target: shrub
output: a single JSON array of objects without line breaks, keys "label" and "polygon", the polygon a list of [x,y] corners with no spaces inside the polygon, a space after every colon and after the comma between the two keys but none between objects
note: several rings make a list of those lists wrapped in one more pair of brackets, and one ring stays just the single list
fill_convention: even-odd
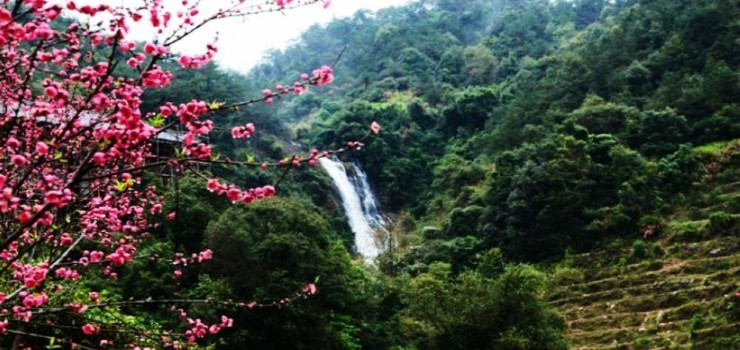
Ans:
[{"label": "shrub", "polygon": [[709,224],[708,228],[711,233],[715,234],[719,234],[724,233],[732,228],[736,221],[733,215],[723,211],[713,212],[709,217]]},{"label": "shrub", "polygon": [[584,274],[582,270],[576,268],[568,267],[563,267],[557,266],[553,275],[554,282],[559,285],[567,285],[579,283],[584,280]]},{"label": "shrub", "polygon": [[649,248],[650,248],[649,244],[642,240],[638,239],[639,240],[635,240],[632,246],[632,258],[636,259],[637,260],[642,260],[646,258],[650,255]]},{"label": "shrub", "polygon": [[705,239],[707,234],[706,221],[686,221],[684,222],[676,222],[669,225],[668,231],[670,232],[669,239],[673,242],[693,242]]}]

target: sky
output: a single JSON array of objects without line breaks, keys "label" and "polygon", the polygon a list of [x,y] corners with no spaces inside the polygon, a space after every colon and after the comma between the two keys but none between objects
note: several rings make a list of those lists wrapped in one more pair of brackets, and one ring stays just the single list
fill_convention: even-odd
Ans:
[{"label": "sky", "polygon": [[[400,6],[411,2],[413,0],[332,0],[330,6],[325,9],[320,2],[316,4],[278,13],[265,13],[243,18],[235,18],[219,20],[201,28],[190,37],[175,45],[174,50],[189,54],[201,54],[205,52],[205,47],[218,35],[216,62],[222,67],[244,73],[261,61],[268,50],[284,48],[292,41],[298,38],[302,32],[317,23],[324,24],[334,19],[350,16],[360,9],[376,10],[392,6]],[[231,2],[228,0],[202,0],[200,7],[203,14],[211,13]],[[150,42],[154,34],[150,29],[133,27],[130,34],[133,39]],[[102,0],[77,0],[78,5],[107,3],[114,4],[118,1]],[[131,7],[135,2],[131,0],[121,0]],[[257,2],[261,0],[245,0]]]},{"label": "sky", "polygon": [[[312,25],[316,23],[327,23],[334,18],[338,18],[350,16],[360,9],[378,10],[385,7],[402,5],[410,2],[410,0],[333,0],[330,6],[325,9],[319,4],[280,13],[270,13],[249,17],[243,20],[237,19],[213,25],[219,30],[219,52],[215,59],[220,65],[241,72],[245,72],[258,63],[268,49],[273,48],[282,48],[286,46]],[[205,32],[214,30],[207,27]],[[213,36],[206,33],[206,37]]]}]

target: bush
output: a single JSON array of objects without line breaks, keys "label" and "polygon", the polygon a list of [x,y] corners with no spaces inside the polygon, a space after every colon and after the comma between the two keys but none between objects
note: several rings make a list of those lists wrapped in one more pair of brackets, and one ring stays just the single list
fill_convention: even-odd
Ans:
[{"label": "bush", "polygon": [[635,240],[632,246],[632,257],[637,260],[642,260],[646,258],[650,255],[649,248],[649,244],[648,244],[642,240],[638,239],[639,240]]},{"label": "bush", "polygon": [[660,257],[664,256],[665,252],[665,251],[661,245],[657,242],[654,242],[650,244],[650,250],[652,257]]},{"label": "bush", "polygon": [[696,242],[705,239],[707,235],[706,221],[686,221],[684,222],[676,222],[669,225],[668,230],[670,233],[669,238],[671,242]]},{"label": "bush", "polygon": [[712,213],[709,217],[709,224],[708,228],[711,233],[715,234],[728,233],[725,231],[731,230],[736,221],[734,215],[722,211]]},{"label": "bush", "polygon": [[584,279],[584,273],[580,269],[569,267],[562,267],[558,266],[560,267],[556,267],[553,277],[554,282],[559,285],[567,285],[581,283]]}]

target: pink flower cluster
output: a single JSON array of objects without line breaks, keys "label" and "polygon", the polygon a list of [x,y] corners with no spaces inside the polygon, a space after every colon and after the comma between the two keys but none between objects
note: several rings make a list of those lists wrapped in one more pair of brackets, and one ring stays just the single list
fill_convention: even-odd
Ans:
[{"label": "pink flower cluster", "polygon": [[176,265],[187,266],[188,264],[198,262],[196,263],[201,263],[205,261],[211,260],[213,256],[213,250],[207,249],[197,253],[193,253],[188,260],[182,253],[176,253],[171,264]]},{"label": "pink flower cluster", "polygon": [[[54,322],[53,316],[38,312],[37,308],[85,311],[87,302],[99,303],[99,294],[91,292],[88,299],[72,292],[93,275],[116,279],[121,267],[137,259],[137,248],[162,214],[164,197],[153,187],[146,187],[139,177],[143,170],[166,163],[181,171],[190,163],[211,162],[212,149],[205,141],[215,124],[204,116],[227,103],[209,103],[195,99],[181,104],[164,102],[148,115],[141,110],[145,91],[167,87],[174,77],[161,62],[173,54],[170,47],[210,20],[298,4],[290,0],[275,1],[263,9],[243,1],[232,1],[232,8],[205,15],[200,13],[199,2],[148,0],[145,7],[129,5],[82,5],[66,0],[59,5],[47,0],[23,0],[21,11],[10,10],[13,2],[0,3],[0,67],[3,71],[0,93],[3,104],[0,113],[0,158],[5,160],[0,166],[0,213],[5,219],[0,242],[0,259],[11,265],[5,280],[8,294],[0,293],[0,316],[39,323]],[[277,86],[275,92],[268,90],[262,94],[266,102],[292,92],[298,95],[304,93],[309,85],[326,85],[334,80],[332,67],[324,66],[290,86]],[[207,182],[209,190],[225,195],[230,201],[246,203],[275,195],[276,189],[270,185],[243,190],[213,179]],[[185,130],[177,157],[160,162],[153,161],[155,143],[166,127],[181,123]],[[208,44],[203,55],[175,55],[182,68],[198,68],[207,64],[218,51],[214,44]],[[209,325],[199,321],[189,325],[188,341],[232,326],[233,320],[223,316],[222,322]],[[132,21],[153,26],[160,40],[138,44],[128,36]],[[200,263],[212,258],[213,252],[206,250],[195,254],[175,256],[175,264]],[[61,16],[63,9],[83,22],[100,23],[95,29],[75,23],[53,21]],[[250,123],[232,128],[233,138],[249,138],[256,130]],[[85,336],[99,334],[105,325],[87,324],[77,326]],[[321,155],[313,150],[307,164],[314,165]],[[0,334],[7,332],[8,320],[1,320]],[[305,160],[294,156],[292,166],[298,166]],[[109,340],[100,340],[100,346],[112,345]],[[177,349],[178,340],[165,341]],[[150,121],[168,119],[163,125]],[[311,294],[316,291],[309,288],[303,292]],[[126,64],[113,64],[120,59]]]},{"label": "pink flower cluster", "polygon": [[232,136],[234,139],[245,138],[249,138],[255,131],[255,127],[253,123],[247,123],[246,125],[242,126],[237,126],[233,128],[232,128],[231,132]]},{"label": "pink flower cluster", "polygon": [[48,302],[48,296],[44,293],[29,293],[24,291],[19,294],[23,299],[23,306],[28,309],[41,307]]},{"label": "pink flower cluster", "polygon": [[55,276],[60,279],[71,280],[76,280],[80,278],[80,274],[76,270],[62,267],[62,268],[57,269],[55,272]]},{"label": "pink flower cluster", "polygon": [[201,55],[183,55],[178,59],[178,63],[180,64],[182,68],[197,69],[206,65],[213,59],[218,50],[215,44],[208,44],[206,53]]},{"label": "pink flower cluster", "polygon": [[34,288],[46,279],[49,263],[45,262],[36,265],[26,264],[20,264],[19,262],[15,262],[10,266],[14,269],[13,278],[14,279],[22,282],[25,288]]},{"label": "pink flower cluster", "polygon": [[333,70],[330,66],[322,66],[322,67],[313,71],[313,75],[317,85],[321,86],[329,84],[334,81]]},{"label": "pink flower cluster", "polygon": [[100,332],[100,327],[89,323],[84,325],[81,328],[82,332],[87,335],[92,335],[96,334]]},{"label": "pink flower cluster", "polygon": [[213,335],[219,333],[223,329],[229,328],[233,327],[233,319],[222,315],[221,318],[221,322],[212,324],[209,326],[201,321],[199,318],[194,320],[190,318],[187,319],[187,324],[189,328],[185,333],[188,343],[192,344],[195,343],[197,338],[202,338],[209,334]]},{"label": "pink flower cluster", "polygon": [[207,185],[207,189],[211,192],[219,194],[225,194],[226,196],[231,202],[235,203],[240,201],[246,204],[249,204],[255,201],[255,200],[275,196],[276,190],[274,186],[270,185],[259,187],[251,188],[247,190],[242,190],[232,185],[230,186],[219,182],[218,179],[209,179]]}]

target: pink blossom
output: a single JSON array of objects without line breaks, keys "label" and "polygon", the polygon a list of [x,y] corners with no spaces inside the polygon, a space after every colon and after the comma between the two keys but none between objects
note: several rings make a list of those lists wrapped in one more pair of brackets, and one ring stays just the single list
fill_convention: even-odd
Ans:
[{"label": "pink blossom", "polygon": [[34,293],[32,294],[27,294],[24,298],[22,302],[24,307],[29,308],[37,308],[43,306],[48,300],[48,296],[44,293]]},{"label": "pink blossom", "polygon": [[59,207],[63,206],[63,195],[62,191],[57,190],[47,191],[44,197],[44,201],[49,204]]},{"label": "pink blossom", "polygon": [[233,202],[234,202],[238,201],[242,196],[242,192],[238,189],[233,187],[227,190],[226,195],[229,200]]},{"label": "pink blossom", "polygon": [[0,23],[6,23],[12,20],[12,16],[11,12],[4,8],[0,8]]},{"label": "pink blossom", "polygon": [[264,193],[266,197],[273,197],[276,193],[276,189],[271,185],[267,185],[262,188]]},{"label": "pink blossom", "polygon": [[67,246],[72,245],[73,241],[72,237],[68,234],[70,233],[63,233],[60,238],[59,240],[59,244],[62,246]]},{"label": "pink blossom", "polygon": [[9,139],[6,142],[5,140],[5,145],[9,147],[8,148],[16,149],[21,146],[21,142],[16,138],[12,136],[7,138]]},{"label": "pink blossom", "polygon": [[217,179],[209,179],[207,183],[207,188],[210,192],[214,192],[219,190],[221,185],[219,183]]},{"label": "pink blossom", "polygon": [[380,132],[381,128],[381,127],[377,122],[373,121],[370,126],[371,130],[374,134],[378,134]]},{"label": "pink blossom", "polygon": [[33,216],[30,211],[24,210],[19,214],[17,218],[20,223],[23,224],[30,222],[32,220]]},{"label": "pink blossom", "polygon": [[17,167],[21,167],[27,164],[28,162],[27,158],[22,155],[16,154],[11,157],[11,162]]},{"label": "pink blossom", "polygon": [[157,46],[152,43],[146,43],[144,47],[145,54],[146,53],[151,55],[157,51]]},{"label": "pink blossom", "polygon": [[130,57],[126,62],[127,66],[134,68],[138,67],[140,63],[140,61],[133,57]]},{"label": "pink blossom", "polygon": [[210,249],[206,249],[198,254],[198,261],[199,263],[204,261],[211,260],[213,255],[213,253]]},{"label": "pink blossom", "polygon": [[184,68],[190,68],[190,67],[192,63],[192,59],[189,57],[184,55],[180,57],[178,61],[180,65]]},{"label": "pink blossom", "polygon": [[49,148],[47,144],[43,142],[40,141],[36,143],[35,152],[40,155],[44,155],[48,154]]},{"label": "pink blossom", "polygon": [[92,324],[90,324],[89,323],[84,325],[81,328],[83,333],[87,335],[93,335],[98,333],[99,331],[100,333],[100,327]]},{"label": "pink blossom", "polygon": [[224,328],[229,328],[233,327],[233,319],[228,317],[224,315],[222,315],[221,318],[221,327]]},{"label": "pink blossom", "polygon": [[329,66],[322,66],[322,67],[313,71],[314,79],[316,79],[315,83],[320,86],[328,84],[333,82],[334,78],[333,73],[333,69]]},{"label": "pink blossom", "polygon": [[104,255],[105,254],[101,251],[94,251],[90,253],[90,262],[95,263],[100,262],[102,259]]},{"label": "pink blossom", "polygon": [[100,165],[104,165],[106,162],[106,157],[105,153],[101,152],[95,152],[92,159],[95,164]]}]

